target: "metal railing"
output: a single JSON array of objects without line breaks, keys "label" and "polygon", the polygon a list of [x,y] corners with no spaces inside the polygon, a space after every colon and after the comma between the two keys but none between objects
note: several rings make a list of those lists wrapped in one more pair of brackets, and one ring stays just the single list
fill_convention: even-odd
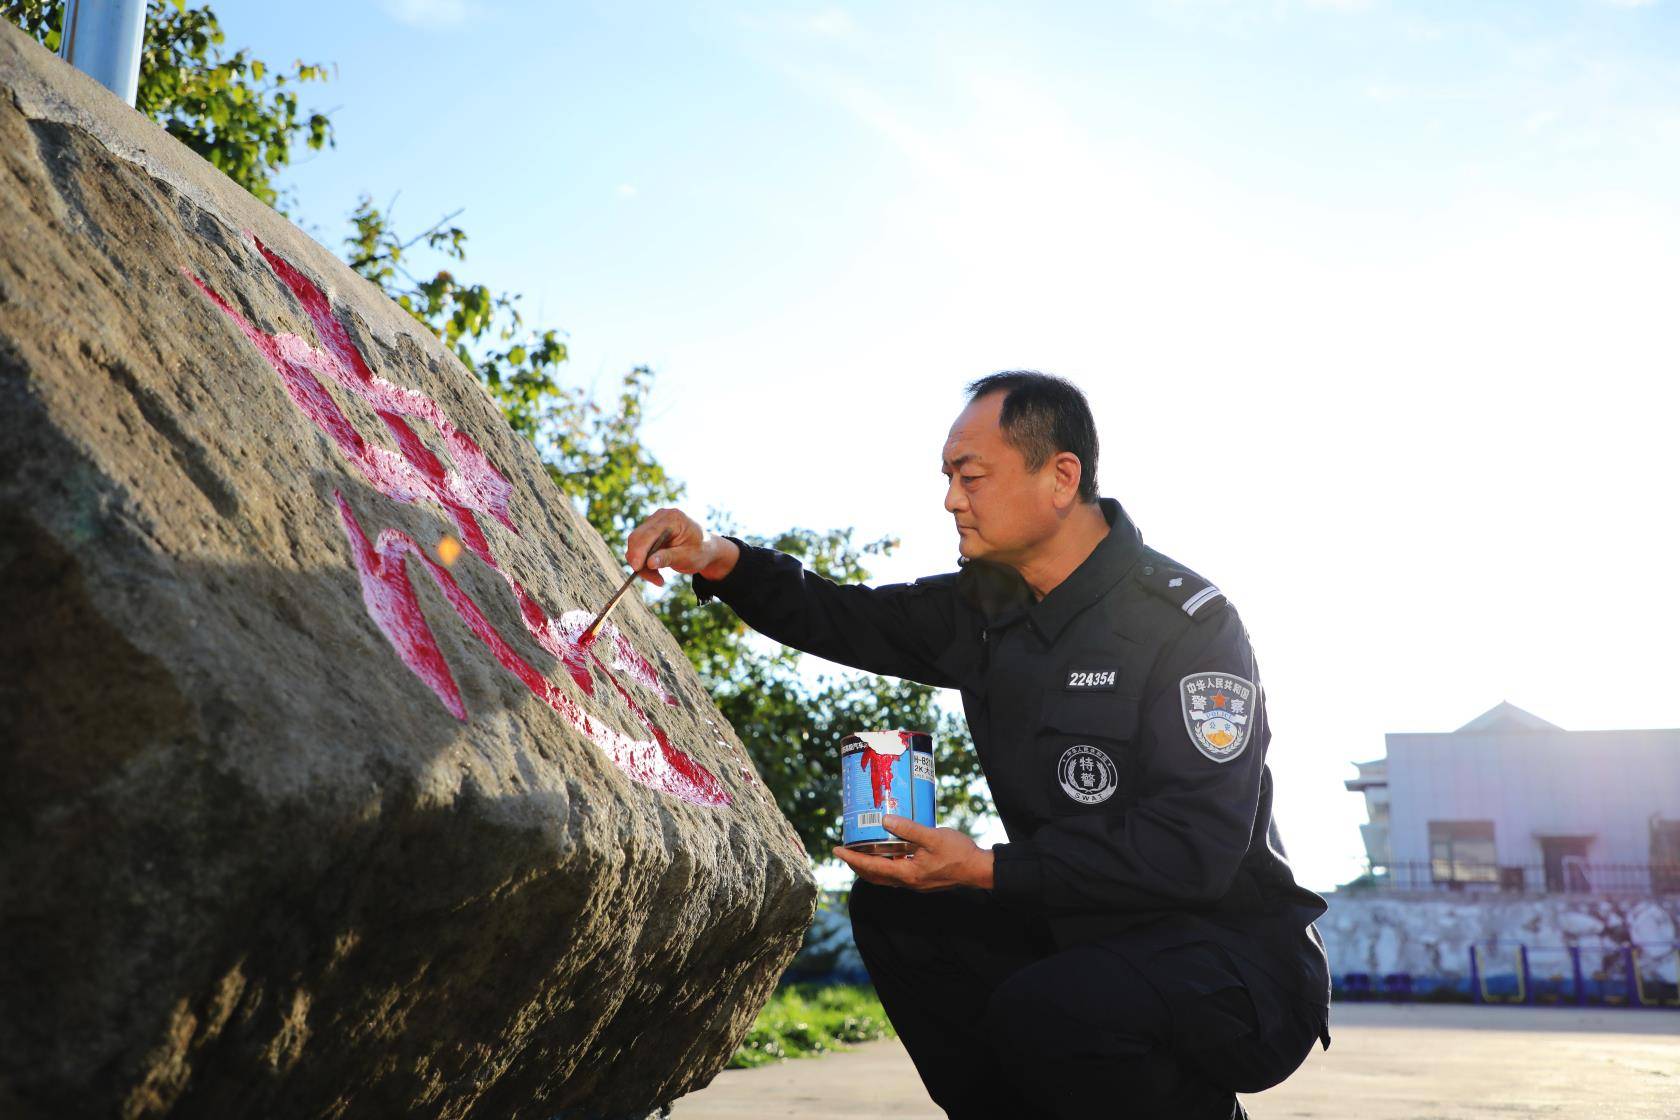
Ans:
[{"label": "metal railing", "polygon": [[1680,894],[1680,863],[1591,863],[1570,857],[1556,863],[1484,864],[1450,860],[1434,860],[1377,865],[1342,889],[1406,892],[1448,892],[1536,894],[1631,894],[1654,895]]}]

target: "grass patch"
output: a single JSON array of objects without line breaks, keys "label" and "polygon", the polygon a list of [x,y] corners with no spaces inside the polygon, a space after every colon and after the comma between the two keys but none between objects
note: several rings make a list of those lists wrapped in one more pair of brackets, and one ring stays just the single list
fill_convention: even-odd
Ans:
[{"label": "grass patch", "polygon": [[896,1036],[872,987],[860,985],[794,984],[779,989],[761,1011],[751,1029],[729,1063],[729,1068],[751,1068],[788,1058],[815,1056],[855,1043]]}]

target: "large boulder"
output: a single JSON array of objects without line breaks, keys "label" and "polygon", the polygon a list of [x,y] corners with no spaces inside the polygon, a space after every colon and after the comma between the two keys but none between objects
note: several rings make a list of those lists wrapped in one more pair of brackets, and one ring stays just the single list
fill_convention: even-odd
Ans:
[{"label": "large boulder", "polygon": [[13,1117],[590,1117],[641,1114],[707,1082],[722,1067],[800,942],[816,899],[805,856],[675,642],[634,598],[594,644],[579,643],[582,619],[611,592],[622,570],[469,373],[397,307],[314,242],[93,83],[8,26],[0,30],[0,820],[0,1116]]}]

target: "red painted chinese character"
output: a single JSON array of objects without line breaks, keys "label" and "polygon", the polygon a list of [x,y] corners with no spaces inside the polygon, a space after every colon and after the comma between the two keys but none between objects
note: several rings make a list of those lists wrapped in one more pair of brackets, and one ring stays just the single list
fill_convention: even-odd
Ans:
[{"label": "red painted chinese character", "polygon": [[[437,584],[455,612],[503,666],[634,780],[695,804],[728,805],[732,798],[715,776],[671,742],[619,680],[621,674],[671,705],[676,702],[651,665],[616,627],[606,624],[587,647],[577,641],[592,616],[578,609],[554,618],[497,562],[477,517],[490,516],[517,535],[509,510],[512,487],[473,440],[459,430],[436,402],[417,390],[401,388],[374,374],[336,316],[321,289],[283,258],[252,237],[252,244],[300,303],[321,343],[320,348],[291,333],[270,335],[255,327],[196,275],[186,274],[240,329],[276,371],[291,400],[380,494],[407,503],[433,501],[449,515],[465,548],[500,575],[510,588],[527,631],[540,647],[557,658],[586,697],[594,694],[593,663],[652,738],[637,739],[603,723],[533,667],[505,640],[447,570],[404,533],[388,528],[371,542],[341,492],[334,496],[361,583],[365,606],[404,664],[436,694],[449,712],[463,722],[469,714],[419,604],[407,574],[407,557],[416,557]],[[370,404],[395,444],[395,451],[365,439],[322,384],[322,377]],[[450,470],[418,437],[409,421],[427,422],[440,434],[455,468]],[[602,650],[611,650],[611,667],[601,661]]]}]

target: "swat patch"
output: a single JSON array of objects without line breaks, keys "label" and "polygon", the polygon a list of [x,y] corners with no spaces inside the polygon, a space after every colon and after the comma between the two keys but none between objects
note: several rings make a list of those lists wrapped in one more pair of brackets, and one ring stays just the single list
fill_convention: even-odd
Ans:
[{"label": "swat patch", "polygon": [[1083,804],[1099,804],[1112,796],[1117,787],[1117,770],[1112,760],[1098,748],[1088,745],[1077,745],[1070,748],[1061,756],[1057,768],[1057,776],[1062,789],[1072,799]]},{"label": "swat patch", "polygon": [[1069,669],[1064,690],[1081,691],[1111,691],[1115,688],[1117,680],[1117,669]]},{"label": "swat patch", "polygon": [[1189,675],[1181,679],[1180,692],[1185,724],[1191,739],[1199,751],[1216,762],[1223,763],[1238,757],[1246,747],[1251,737],[1251,722],[1258,691],[1253,682],[1228,674],[1208,672]]}]

